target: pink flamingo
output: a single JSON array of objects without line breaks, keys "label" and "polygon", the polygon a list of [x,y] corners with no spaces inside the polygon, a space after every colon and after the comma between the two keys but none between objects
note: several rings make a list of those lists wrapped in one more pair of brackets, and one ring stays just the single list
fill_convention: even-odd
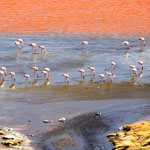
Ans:
[{"label": "pink flamingo", "polygon": [[17,41],[15,41],[14,44],[17,45],[18,49],[21,49],[20,43]]},{"label": "pink flamingo", "polygon": [[5,75],[4,71],[0,71],[0,76],[1,74],[4,81],[5,79]]},{"label": "pink flamingo", "polygon": [[89,67],[87,68],[91,70],[91,74],[92,76],[92,72],[95,78],[95,68],[93,67]]},{"label": "pink flamingo", "polygon": [[69,75],[65,73],[61,75],[65,77],[65,83],[69,83],[68,84],[70,83],[69,79]]},{"label": "pink flamingo", "polygon": [[12,77],[15,83],[16,81],[16,77],[14,72],[9,72],[8,75],[9,73]]},{"label": "pink flamingo", "polygon": [[27,78],[26,79],[25,83],[27,80],[28,78],[28,80],[31,85],[31,80],[29,75],[28,74],[24,74],[23,77]]},{"label": "pink flamingo", "polygon": [[143,65],[143,61],[137,61],[138,64],[141,65],[143,71],[144,68]]},{"label": "pink flamingo", "polygon": [[143,45],[146,46],[145,39],[144,37],[141,37],[137,39],[140,40]]},{"label": "pink flamingo", "polygon": [[137,76],[137,69],[135,68],[130,69],[133,71],[137,79],[138,74]]},{"label": "pink flamingo", "polygon": [[100,78],[104,80],[104,84],[105,82],[105,78],[104,74],[100,74],[97,76],[102,77]]},{"label": "pink flamingo", "polygon": [[82,69],[80,69],[77,71],[81,73],[81,80],[82,78],[85,79],[85,71]]},{"label": "pink flamingo", "polygon": [[132,69],[137,68],[133,65],[129,65],[128,67],[130,68],[130,76],[131,74]]},{"label": "pink flamingo", "polygon": [[44,75],[46,78],[47,80],[49,77],[48,72],[47,71],[43,71],[40,73],[44,74]]},{"label": "pink flamingo", "polygon": [[48,77],[50,77],[50,68],[43,68],[45,69],[43,70],[48,72]]},{"label": "pink flamingo", "polygon": [[39,71],[38,67],[30,67],[30,69],[34,70],[34,77],[35,75],[35,71],[37,75],[37,78],[39,78],[39,74],[38,69]]},{"label": "pink flamingo", "polygon": [[116,65],[116,63],[115,62],[111,62],[111,67],[110,71],[114,71],[113,70]]},{"label": "pink flamingo", "polygon": [[106,73],[105,74],[111,79],[111,83],[113,79],[112,73],[108,72]]},{"label": "pink flamingo", "polygon": [[83,41],[81,42],[82,46],[82,49],[84,49],[84,46],[87,45],[88,45],[88,41]]},{"label": "pink flamingo", "polygon": [[21,39],[17,39],[17,41],[21,44],[21,48],[24,48],[23,40]]},{"label": "pink flamingo", "polygon": [[39,47],[41,50],[41,55],[43,50],[44,55],[46,53],[45,48],[45,46],[44,45],[40,45]]},{"label": "pink flamingo", "polygon": [[37,53],[36,43],[30,43],[29,46],[32,46],[33,52],[33,53]]},{"label": "pink flamingo", "polygon": [[133,65],[129,65],[128,67],[131,69],[137,68]]},{"label": "pink flamingo", "polygon": [[6,67],[0,67],[0,69],[4,71],[4,75],[7,76],[7,71]]},{"label": "pink flamingo", "polygon": [[129,43],[128,41],[124,41],[123,43],[129,51],[130,48]]}]

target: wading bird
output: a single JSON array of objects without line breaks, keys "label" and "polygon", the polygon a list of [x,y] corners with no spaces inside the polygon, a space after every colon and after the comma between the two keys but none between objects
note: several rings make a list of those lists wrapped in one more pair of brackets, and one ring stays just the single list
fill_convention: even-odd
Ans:
[{"label": "wading bird", "polygon": [[85,79],[85,71],[82,69],[80,69],[77,71],[81,73],[81,80],[82,78]]},{"label": "wading bird", "polygon": [[33,53],[37,53],[36,43],[30,43],[29,46],[32,46]]},{"label": "wading bird", "polygon": [[4,71],[0,71],[0,75],[2,75],[2,79],[4,82],[5,78],[5,74]]},{"label": "wading bird", "polygon": [[111,79],[111,83],[113,79],[112,73],[108,72],[106,73],[105,74]]},{"label": "wading bird", "polygon": [[144,69],[143,65],[143,61],[137,61],[137,63],[141,66],[142,70]]},{"label": "wading bird", "polygon": [[88,45],[88,41],[83,41],[81,42],[82,46],[82,49],[84,49],[86,44],[87,45]]},{"label": "wading bird", "polygon": [[129,43],[128,41],[124,41],[123,43],[129,51],[130,48]]},{"label": "wading bird", "polygon": [[16,40],[20,43],[20,47],[23,48],[24,48],[23,40],[22,39],[18,39]]},{"label": "wading bird", "polygon": [[4,75],[7,76],[7,71],[6,67],[0,67],[0,69],[4,71]]},{"label": "wading bird", "polygon": [[113,70],[116,65],[116,63],[115,62],[111,62],[111,66],[110,71],[114,71]]},{"label": "wading bird", "polygon": [[50,68],[43,68],[45,69],[43,70],[48,72],[48,77],[50,77]]},{"label": "wading bird", "polygon": [[101,77],[102,80],[103,78],[103,82],[105,82],[105,78],[104,74],[100,74],[97,76]]},{"label": "wading bird", "polygon": [[40,45],[39,47],[41,50],[41,54],[44,53],[45,54],[46,53],[45,48],[45,46],[44,45]]},{"label": "wading bird", "polygon": [[38,79],[39,78],[39,74],[38,69],[39,71],[38,67],[30,67],[30,69],[34,70],[34,78],[35,76],[35,72]]},{"label": "wading bird", "polygon": [[29,75],[27,74],[25,74],[22,76],[26,78],[25,82],[27,82],[28,79],[29,83],[30,84],[31,84],[31,80]]},{"label": "wading bird", "polygon": [[70,83],[69,76],[69,75],[65,73],[61,75],[65,77],[65,83],[69,83],[68,84]]},{"label": "wading bird", "polygon": [[48,72],[46,71],[41,71],[42,75],[43,73],[47,80],[49,77]]},{"label": "wading bird", "polygon": [[89,67],[87,68],[91,70],[91,76],[93,74],[95,78],[95,68],[93,67]]},{"label": "wading bird", "polygon": [[20,43],[17,41],[15,41],[14,44],[17,45],[18,49],[21,49]]},{"label": "wading bird", "polygon": [[137,69],[135,68],[133,68],[130,70],[134,72],[132,73],[134,73],[136,78],[137,78]]},{"label": "wading bird", "polygon": [[8,75],[9,73],[12,77],[12,79],[15,83],[16,81],[16,77],[14,72],[9,72]]},{"label": "wading bird", "polygon": [[145,38],[143,37],[139,37],[138,40],[140,40],[144,47],[145,45],[146,47]]}]

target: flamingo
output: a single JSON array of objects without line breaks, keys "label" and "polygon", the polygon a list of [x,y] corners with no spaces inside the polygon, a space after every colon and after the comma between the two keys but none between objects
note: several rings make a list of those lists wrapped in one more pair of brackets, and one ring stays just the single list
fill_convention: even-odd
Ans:
[{"label": "flamingo", "polygon": [[45,46],[44,45],[40,45],[39,47],[41,50],[41,55],[43,50],[44,55],[46,53],[45,48]]},{"label": "flamingo", "polygon": [[47,80],[49,77],[48,72],[46,71],[41,71],[42,75],[43,73]]},{"label": "flamingo", "polygon": [[91,70],[91,74],[92,76],[92,72],[95,78],[95,68],[93,67],[89,67],[87,68]]},{"label": "flamingo", "polygon": [[14,72],[10,72],[7,74],[10,74],[13,78],[14,82],[16,82],[16,77]]},{"label": "flamingo", "polygon": [[141,65],[143,71],[144,68],[143,65],[143,61],[137,61],[138,64]]},{"label": "flamingo", "polygon": [[145,39],[144,37],[139,37],[138,40],[140,40],[143,45],[146,46]]},{"label": "flamingo", "polygon": [[33,52],[33,53],[37,53],[36,43],[30,43],[29,46],[32,46]]},{"label": "flamingo", "polygon": [[65,83],[69,83],[68,84],[70,83],[69,79],[69,75],[65,73],[61,75],[65,77]]},{"label": "flamingo", "polygon": [[131,74],[132,69],[137,68],[133,65],[129,65],[128,67],[130,68],[130,76]]},{"label": "flamingo", "polygon": [[99,74],[98,76],[102,78],[103,78],[105,84],[105,78],[104,74]]},{"label": "flamingo", "polygon": [[39,78],[39,74],[38,69],[39,71],[38,67],[30,67],[30,69],[34,70],[34,77],[35,75],[35,71],[37,75],[37,78]]},{"label": "flamingo", "polygon": [[21,48],[24,48],[23,40],[21,39],[17,39],[17,41],[21,44]]},{"label": "flamingo", "polygon": [[7,71],[6,67],[0,67],[0,69],[4,71],[4,75],[7,76]]},{"label": "flamingo", "polygon": [[82,78],[85,79],[85,71],[82,69],[80,69],[77,71],[81,73],[81,80]]},{"label": "flamingo", "polygon": [[50,77],[50,68],[43,68],[45,69],[43,70],[48,72],[48,77]]},{"label": "flamingo", "polygon": [[109,77],[110,77],[112,83],[113,78],[112,80],[112,73],[108,72],[106,73],[105,74]]},{"label": "flamingo", "polygon": [[116,63],[115,62],[111,62],[111,67],[110,71],[114,71],[113,70],[116,65]]},{"label": "flamingo", "polygon": [[133,66],[135,65],[130,65],[128,67],[132,69],[137,67]]},{"label": "flamingo", "polygon": [[4,71],[0,71],[0,76],[1,74],[4,81],[5,79],[5,75]]},{"label": "flamingo", "polygon": [[21,49],[20,43],[17,41],[15,41],[14,44],[17,45],[18,49]]},{"label": "flamingo", "polygon": [[133,71],[137,79],[138,74],[137,76],[137,69],[135,68],[130,69]]},{"label": "flamingo", "polygon": [[29,75],[28,74],[24,74],[23,77],[27,78],[26,79],[25,83],[27,80],[28,78],[28,80],[31,85],[31,80]]},{"label": "flamingo", "polygon": [[128,41],[124,41],[123,43],[129,51],[130,48],[129,43]]},{"label": "flamingo", "polygon": [[88,45],[88,41],[83,41],[81,42],[82,46],[82,49],[84,49],[84,46],[87,45]]}]

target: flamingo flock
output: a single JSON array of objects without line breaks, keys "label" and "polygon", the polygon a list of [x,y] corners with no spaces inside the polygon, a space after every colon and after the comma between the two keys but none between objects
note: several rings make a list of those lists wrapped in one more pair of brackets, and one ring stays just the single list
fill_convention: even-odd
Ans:
[{"label": "flamingo flock", "polygon": [[[113,61],[110,63],[110,67],[109,71],[111,72],[106,72],[99,74],[98,73],[98,77],[100,77],[101,81],[105,83],[106,81],[109,82],[109,81],[112,82],[114,77],[115,77],[114,70],[117,64]],[[28,68],[32,70],[33,70],[34,78],[34,79],[38,80],[40,73],[43,77],[45,81],[46,80],[49,84],[50,80],[50,68],[44,68],[43,70],[39,71],[39,68],[35,66]],[[143,71],[144,67],[143,65],[143,61],[139,60],[141,61],[137,61],[138,66],[139,64],[139,69],[141,69],[141,71],[139,75],[137,72],[137,68],[134,66],[136,65],[130,65],[128,66],[130,70],[130,75],[132,75],[135,79],[139,76],[142,76]],[[8,75],[10,75],[14,84],[16,81],[16,76],[15,72],[7,72],[7,71],[6,67],[0,67],[0,76],[2,77],[2,81],[4,81],[6,80]],[[24,46],[23,39],[17,39],[14,43],[18,48],[18,50],[23,50]],[[95,80],[96,75],[95,68],[90,66],[86,68],[91,71],[90,75],[94,80],[92,81],[96,81]],[[29,74],[23,74],[24,79],[25,77],[25,81],[26,85],[28,83],[30,84],[35,83],[31,81],[31,78]],[[78,71],[81,75],[81,81],[84,81],[86,76],[85,71],[84,69],[79,69]],[[64,77],[65,81],[66,84],[70,84],[70,79],[68,74],[67,73],[63,73],[62,76]],[[38,44],[34,43],[27,44],[32,47],[33,53],[37,53],[37,45]],[[41,54],[45,54],[46,53],[45,46],[43,45],[39,45],[38,47],[41,51]],[[141,37],[140,37],[138,39],[144,47],[145,45],[146,47],[145,38]],[[128,41],[124,41],[123,44],[129,52],[130,46]],[[85,49],[85,46],[88,45],[88,41],[83,41],[81,42],[82,48],[82,50]],[[150,71],[150,69],[147,70]]]}]

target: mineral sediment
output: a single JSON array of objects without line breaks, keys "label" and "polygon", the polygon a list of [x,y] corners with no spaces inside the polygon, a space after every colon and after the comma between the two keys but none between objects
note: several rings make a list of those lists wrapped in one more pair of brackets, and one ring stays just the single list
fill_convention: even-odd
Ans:
[{"label": "mineral sediment", "polygon": [[30,145],[31,142],[30,141],[27,137],[17,132],[16,132],[11,128],[4,127],[0,127],[0,149],[7,150],[17,150],[15,149],[20,150],[33,150],[33,149]]},{"label": "mineral sediment", "polygon": [[106,136],[108,137],[110,142],[114,145],[113,150],[145,150],[150,150],[150,122],[139,122],[141,123],[137,123],[128,125],[124,125],[122,130],[116,133],[112,133]]}]

